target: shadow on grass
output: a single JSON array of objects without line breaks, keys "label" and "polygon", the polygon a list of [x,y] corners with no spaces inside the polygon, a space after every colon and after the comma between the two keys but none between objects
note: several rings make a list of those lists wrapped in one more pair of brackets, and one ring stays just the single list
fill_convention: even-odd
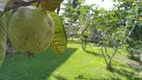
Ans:
[{"label": "shadow on grass", "polygon": [[113,65],[118,66],[125,68],[130,68],[127,64],[121,63],[117,61],[113,60]]},{"label": "shadow on grass", "polygon": [[[66,62],[71,55],[78,49],[76,48],[67,48],[66,52],[64,54],[60,55],[55,53],[50,49],[47,50],[38,54],[35,54],[35,58],[33,59],[28,59],[26,54],[22,53],[20,53],[17,55],[10,57],[10,56],[6,58],[1,68],[0,69],[0,80],[46,80],[46,78],[47,78],[59,67]],[[61,77],[60,76],[56,76],[56,78],[60,78],[57,80],[61,79]],[[63,79],[61,80],[66,80],[64,79],[62,78]]]},{"label": "shadow on grass", "polygon": [[138,67],[133,67],[131,66],[132,69],[138,72],[142,72],[142,66]]},{"label": "shadow on grass", "polygon": [[[125,60],[124,58],[122,61],[123,61],[122,63],[117,61],[113,61],[114,64],[116,65],[113,67],[113,70],[112,73],[116,73],[120,75],[126,76],[128,78],[128,80],[142,80],[142,75],[141,75],[141,72],[142,72],[142,64],[141,63],[135,62],[135,61]],[[115,66],[118,66],[124,69],[120,69],[119,70],[114,68]],[[131,70],[127,70],[127,69],[131,69]],[[126,61],[124,62],[124,61]],[[124,70],[125,69],[125,70]]]},{"label": "shadow on grass", "polygon": [[[119,75],[123,76],[127,78],[127,80],[142,80],[142,78],[141,77],[136,75],[134,71],[130,71],[123,69],[119,69],[113,68],[112,72],[115,76],[114,72],[115,73]],[[119,77],[118,80],[120,80]]]},{"label": "shadow on grass", "polygon": [[91,54],[95,56],[103,57],[103,55],[96,52],[90,51],[89,50],[85,50],[85,52]]},{"label": "shadow on grass", "polygon": [[[58,56],[54,55],[51,55],[55,58],[50,60],[49,58],[50,62],[49,60],[49,65],[52,65],[50,69],[49,67],[49,73],[51,74],[47,74],[46,77],[47,79],[45,80],[48,80],[48,77],[59,67],[73,54],[77,49],[78,48],[67,48],[66,52],[65,53],[61,55],[56,55]],[[57,76],[54,75],[54,78],[56,78],[58,80],[67,80],[65,78],[59,75],[55,75]],[[54,54],[55,54],[55,53],[54,52]],[[52,64],[52,62],[53,62],[53,63]]]},{"label": "shadow on grass", "polygon": [[55,76],[54,74],[54,78],[57,80],[67,80],[67,79],[59,75]]},{"label": "shadow on grass", "polygon": [[78,80],[86,80],[88,79],[83,76],[84,75],[79,75],[75,78],[73,79]]},{"label": "shadow on grass", "polygon": [[142,80],[142,64],[140,62],[139,64],[135,65],[137,64],[132,64],[130,65],[129,63],[129,67],[138,73],[139,74],[135,77],[136,79],[137,80]]}]

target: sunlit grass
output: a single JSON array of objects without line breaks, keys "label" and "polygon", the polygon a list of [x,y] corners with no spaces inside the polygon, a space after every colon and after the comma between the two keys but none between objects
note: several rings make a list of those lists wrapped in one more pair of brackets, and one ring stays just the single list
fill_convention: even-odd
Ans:
[{"label": "sunlit grass", "polygon": [[65,53],[61,55],[55,53],[51,50],[49,48],[48,50],[38,54],[36,54],[34,59],[27,59],[27,57],[25,53],[16,53],[16,55],[12,56],[8,56],[5,60],[1,68],[0,69],[0,80],[141,80],[138,78],[139,79],[134,78],[134,76],[139,73],[137,72],[133,69],[127,65],[128,58],[125,56],[127,53],[120,51],[114,59],[113,63],[114,71],[111,72],[106,69],[106,66],[102,55],[101,52],[98,47],[96,47],[92,44],[86,46],[88,46],[86,50],[89,52],[84,52],[81,48],[80,42],[76,40],[69,40],[68,43],[68,47]]}]

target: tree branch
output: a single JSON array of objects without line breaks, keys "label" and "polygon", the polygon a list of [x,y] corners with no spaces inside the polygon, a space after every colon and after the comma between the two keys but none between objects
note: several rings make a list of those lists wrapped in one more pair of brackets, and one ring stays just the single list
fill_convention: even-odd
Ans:
[{"label": "tree branch", "polygon": [[103,55],[106,65],[108,64],[107,58],[106,57],[102,48],[101,47],[101,51]]},{"label": "tree branch", "polygon": [[37,7],[39,7],[39,5],[41,1],[39,0],[38,1],[38,2],[36,6]]},{"label": "tree branch", "polygon": [[57,14],[59,14],[60,8],[61,3],[57,9]]},{"label": "tree branch", "polygon": [[33,1],[26,2],[22,2],[17,5],[11,6],[5,9],[4,8],[4,12],[9,11],[9,10],[17,8],[23,6],[27,6],[39,1],[40,0],[31,0]]}]

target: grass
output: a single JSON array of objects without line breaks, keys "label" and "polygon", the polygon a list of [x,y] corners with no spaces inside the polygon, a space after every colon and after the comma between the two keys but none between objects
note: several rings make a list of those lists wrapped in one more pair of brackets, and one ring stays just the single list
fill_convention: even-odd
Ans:
[{"label": "grass", "polygon": [[[73,41],[69,40],[68,47],[65,53],[61,55],[55,53],[51,50],[49,49],[45,51],[35,55],[35,58],[31,59],[27,59],[27,57],[25,53],[21,53],[19,52],[15,54],[17,55],[11,56],[7,56],[1,68],[0,69],[0,80],[142,80],[142,79],[139,78],[139,74],[142,70],[142,68],[139,68],[136,66],[137,62],[130,60],[126,57],[127,52],[126,54],[124,51],[119,51],[117,55],[114,59],[113,63],[113,67],[114,67],[112,72],[108,71],[105,67],[106,66],[102,55],[100,51],[97,47],[92,47],[92,45],[88,45],[87,52],[82,51],[80,44],[81,43],[75,40]],[[133,63],[131,66],[130,63]],[[128,64],[129,62],[129,66]]]}]

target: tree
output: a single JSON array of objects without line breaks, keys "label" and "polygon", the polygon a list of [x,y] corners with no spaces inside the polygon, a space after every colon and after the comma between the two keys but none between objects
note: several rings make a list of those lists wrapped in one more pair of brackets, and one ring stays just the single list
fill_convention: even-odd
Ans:
[{"label": "tree", "polygon": [[[99,28],[101,28],[101,32],[103,32],[104,40],[102,43],[104,44],[102,45],[101,43],[101,49],[102,53],[104,56],[105,61],[107,65],[107,68],[111,70],[111,62],[117,51],[121,46],[121,45],[126,44],[128,43],[129,47],[131,47],[135,45],[136,47],[136,45],[140,47],[140,45],[137,45],[140,44],[141,37],[140,33],[141,27],[140,23],[138,19],[138,12],[140,12],[139,9],[141,7],[139,7],[141,3],[139,3],[139,1],[128,0],[126,1],[120,1],[121,3],[116,6],[115,6],[114,10],[112,10],[108,12],[103,10],[102,8],[101,15],[102,18],[100,18],[97,20],[101,19],[101,20],[96,22],[96,23],[101,21],[101,23],[98,23],[100,27],[100,25],[103,26]],[[112,56],[108,55],[107,49],[110,45],[113,49],[113,51]],[[131,5],[134,4],[136,5]],[[129,45],[132,44],[134,45]],[[139,40],[139,43],[138,42]]]},{"label": "tree", "polygon": [[121,10],[122,11],[128,16],[126,17],[125,18],[125,24],[126,22],[125,26],[126,25],[125,27],[127,28],[127,32],[131,32],[128,34],[127,33],[128,36],[126,40],[127,42],[127,49],[130,54],[130,57],[135,58],[135,57],[133,56],[138,55],[134,53],[139,53],[139,52],[141,49],[141,39],[142,41],[141,37],[142,39],[141,33],[142,35],[141,30],[142,29],[141,26],[142,26],[141,23],[140,17],[142,13],[141,12],[141,6],[142,4],[140,0],[127,0],[125,1],[121,1],[121,4],[118,6]]},{"label": "tree", "polygon": [[64,4],[66,7],[65,11],[64,9],[65,14],[64,12],[62,16],[64,23],[67,33],[68,34],[72,33],[75,34],[78,38],[80,35],[80,33],[78,33],[78,29],[79,31],[83,29],[85,29],[83,28],[91,24],[87,21],[90,20],[88,21],[92,21],[90,11],[93,9],[91,8],[95,5],[88,6],[90,5],[83,5],[84,1],[85,0],[68,0],[68,2],[66,5],[64,2]]},{"label": "tree", "polygon": [[[111,63],[113,58],[117,52],[118,50],[121,46],[122,42],[125,38],[125,27],[120,23],[121,19],[118,13],[117,8],[116,10],[114,9],[109,11],[105,10],[102,7],[99,11],[97,18],[95,16],[94,21],[95,25],[98,25],[96,26],[97,31],[101,32],[102,35],[101,36],[102,40],[99,41],[98,46],[98,48],[99,46],[104,57],[105,63],[106,61],[107,69],[111,70],[112,68]],[[111,49],[109,48],[112,48],[112,51],[110,52],[107,51]],[[99,36],[101,35],[96,35]],[[123,15],[122,13],[121,15]]]}]

